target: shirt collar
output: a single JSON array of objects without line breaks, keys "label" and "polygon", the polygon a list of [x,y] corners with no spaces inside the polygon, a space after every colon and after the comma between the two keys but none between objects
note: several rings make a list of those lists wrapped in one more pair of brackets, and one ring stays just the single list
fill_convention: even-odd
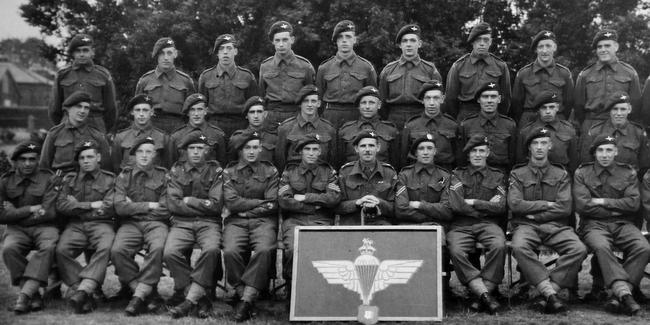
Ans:
[{"label": "shirt collar", "polygon": [[473,175],[477,173],[482,174],[480,175],[485,176],[486,170],[487,172],[487,167],[485,166],[477,167],[470,165],[468,168],[470,175]]},{"label": "shirt collar", "polygon": [[609,66],[613,71],[617,71],[618,63],[619,65],[618,58],[615,58],[611,61],[606,63],[600,62],[602,61],[597,61],[596,65],[596,69],[598,70],[602,70],[605,67]]},{"label": "shirt collar", "polygon": [[247,167],[249,168],[255,173],[259,164],[260,163],[256,162],[250,163],[242,159],[240,159],[235,167],[235,168],[238,172]]},{"label": "shirt collar", "polygon": [[134,175],[136,175],[140,173],[142,173],[146,174],[147,177],[152,177],[154,168],[153,163],[151,163],[147,166],[141,167],[136,164],[134,168]]},{"label": "shirt collar", "polygon": [[597,176],[599,176],[605,171],[607,171],[611,176],[616,166],[616,164],[615,162],[606,168],[602,166],[596,161],[595,161],[593,167],[594,165],[594,170]]},{"label": "shirt collar", "polygon": [[228,65],[230,66],[225,66],[221,64],[218,64],[217,66],[216,73],[218,77],[221,77],[224,73],[228,75],[230,78],[234,77],[236,70],[236,68],[234,64]]},{"label": "shirt collar", "polygon": [[421,171],[425,171],[430,175],[434,175],[436,169],[434,164],[423,164],[419,162],[416,162],[415,165],[415,171],[418,175]]},{"label": "shirt collar", "polygon": [[76,70],[82,69],[88,71],[86,72],[91,72],[93,68],[94,64],[92,60],[89,61],[89,62],[85,64],[81,64],[77,62],[76,61],[72,63],[72,67],[75,71]]},{"label": "shirt collar", "polygon": [[538,167],[538,166],[533,165],[532,161],[529,161],[528,165],[529,167],[536,176],[538,170],[540,171],[542,175],[544,175],[548,169],[550,163],[547,158],[547,162],[543,165]]},{"label": "shirt collar", "polygon": [[316,127],[319,120],[318,116],[315,116],[314,119],[310,120],[305,119],[300,112],[297,115],[297,120],[300,127],[304,127],[307,123],[311,123],[314,127]]},{"label": "shirt collar", "polygon": [[479,119],[481,126],[483,126],[489,122],[490,123],[495,126],[497,125],[497,120],[499,113],[495,114],[491,117],[486,116],[481,110],[478,115],[479,115]]},{"label": "shirt collar", "polygon": [[147,132],[153,129],[153,125],[151,121],[149,121],[145,126],[141,127],[137,125],[134,123],[132,123],[132,129],[136,131],[136,135],[139,135]]},{"label": "shirt collar", "polygon": [[478,60],[479,61],[483,61],[487,64],[493,63],[493,59],[488,52],[487,54],[486,52],[485,56],[479,56],[476,52],[472,51],[470,54],[470,63],[472,64],[476,64]]},{"label": "shirt collar", "polygon": [[97,179],[100,172],[100,169],[98,168],[93,171],[89,173],[87,173],[81,170],[79,172],[79,179],[83,180],[85,176],[86,175],[90,175],[93,180],[95,180]]},{"label": "shirt collar", "polygon": [[370,119],[366,119],[360,116],[358,121],[359,125],[368,124],[372,125],[373,127],[377,125],[378,122],[379,124],[380,118],[378,114]]},{"label": "shirt collar", "polygon": [[628,121],[620,128],[616,128],[618,127],[614,126],[610,118],[608,121],[607,119],[607,127],[609,127],[612,131],[612,133],[618,131],[624,136],[628,134],[629,125],[630,125],[629,121]]},{"label": "shirt collar", "polygon": [[339,65],[345,63],[349,66],[352,66],[355,61],[357,57],[356,53],[352,52],[352,56],[351,54],[348,58],[343,58],[338,52],[335,56],[336,63]]},{"label": "shirt collar", "polygon": [[403,55],[402,55],[399,60],[399,65],[403,65],[407,63],[407,62],[411,62],[413,65],[417,65],[419,64],[421,60],[419,56],[420,55],[417,55],[412,58],[407,58]]},{"label": "shirt collar", "polygon": [[169,70],[165,72],[158,67],[156,67],[155,72],[154,72],[157,78],[161,78],[162,75],[164,75],[169,79],[171,79],[175,77],[176,73],[176,69],[173,67]]},{"label": "shirt collar", "polygon": [[274,56],[273,61],[276,66],[278,66],[283,62],[285,62],[285,64],[290,64],[295,59],[295,55],[293,51],[289,51],[286,56],[281,56],[276,52]]},{"label": "shirt collar", "polygon": [[67,129],[76,129],[81,130],[85,128],[86,127],[86,123],[85,122],[79,125],[80,126],[75,126],[70,122],[68,118],[65,118],[64,123],[64,127]]},{"label": "shirt collar", "polygon": [[189,161],[185,161],[184,164],[184,170],[189,172],[190,171],[193,169],[195,169],[200,173],[204,170],[207,165],[205,161],[202,162],[196,165],[192,165]]},{"label": "shirt collar", "polygon": [[[358,159],[354,164],[351,174],[359,174],[364,176],[365,179],[365,173],[364,175],[363,171],[360,159],[359,161]],[[375,173],[379,173],[383,178],[382,170],[381,172],[381,168],[377,168],[380,166],[379,165],[377,160],[375,160],[375,165],[373,174]]]},{"label": "shirt collar", "polygon": [[551,73],[555,68],[555,62],[553,59],[551,62],[548,66],[545,66],[545,67],[540,64],[538,59],[536,59],[533,64],[533,72],[536,73],[540,70],[544,69],[545,70],[546,70],[548,74],[552,74]]},{"label": "shirt collar", "polygon": [[316,163],[312,164],[307,164],[302,161],[301,162],[298,167],[298,170],[300,174],[304,175],[307,171],[311,171],[313,175],[314,173],[315,175],[315,170],[318,165]]}]

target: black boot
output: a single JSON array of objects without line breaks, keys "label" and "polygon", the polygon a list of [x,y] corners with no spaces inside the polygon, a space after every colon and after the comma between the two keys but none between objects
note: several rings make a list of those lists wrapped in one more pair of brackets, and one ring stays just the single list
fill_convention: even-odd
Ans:
[{"label": "black boot", "polygon": [[188,316],[197,310],[197,305],[188,300],[184,300],[184,301],[175,307],[171,308],[170,310],[170,314],[172,318],[176,319]]},{"label": "black boot", "polygon": [[240,301],[236,307],[235,310],[233,317],[233,320],[237,322],[242,322],[251,318],[252,316],[252,312],[253,306],[251,302],[245,301]]},{"label": "black boot", "polygon": [[125,312],[127,316],[137,316],[141,314],[146,310],[146,306],[144,301],[141,298],[137,297],[132,297],[132,298],[129,302],[129,303],[125,309]]}]

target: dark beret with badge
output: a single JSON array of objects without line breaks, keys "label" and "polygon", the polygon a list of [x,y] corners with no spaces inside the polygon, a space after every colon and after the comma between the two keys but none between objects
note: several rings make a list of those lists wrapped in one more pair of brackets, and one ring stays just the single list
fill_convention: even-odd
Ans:
[{"label": "dark beret with badge", "polygon": [[546,30],[543,30],[539,32],[533,37],[531,44],[531,50],[535,51],[536,48],[538,43],[543,40],[551,40],[555,42],[556,42],[556,37],[554,33],[550,31]]},{"label": "dark beret with badge", "polygon": [[319,95],[318,89],[315,85],[311,84],[303,86],[300,90],[299,90],[297,95],[296,104],[300,104],[307,96],[312,95]]},{"label": "dark beret with badge", "polygon": [[305,146],[311,144],[321,144],[321,139],[319,135],[317,134],[306,134],[299,139],[294,149],[295,153],[300,153]]},{"label": "dark beret with badge", "polygon": [[41,150],[41,145],[37,142],[29,140],[27,141],[21,142],[21,143],[17,145],[13,152],[11,156],[11,160],[13,161],[17,160],[19,156],[25,153],[35,153],[40,154]]},{"label": "dark beret with badge", "polygon": [[424,83],[420,88],[417,98],[420,100],[422,100],[426,92],[433,90],[439,90],[444,93],[445,90],[442,82],[437,80],[429,80]]},{"label": "dark beret with badge", "polygon": [[354,23],[352,21],[348,20],[343,20],[336,24],[334,28],[332,36],[332,41],[335,42],[337,41],[339,34],[343,33],[344,32],[356,32]]},{"label": "dark beret with badge", "polygon": [[395,41],[396,44],[400,44],[403,36],[409,34],[414,34],[418,36],[418,38],[421,38],[421,31],[420,27],[416,24],[408,24],[404,26],[398,31],[398,32],[396,36]]},{"label": "dark beret with badge", "polygon": [[600,134],[595,137],[590,146],[589,151],[590,155],[593,155],[599,146],[603,145],[607,145],[611,144],[616,146],[617,145],[616,138],[610,135],[604,134]]},{"label": "dark beret with badge", "polygon": [[624,103],[631,104],[630,97],[627,93],[620,91],[618,91],[608,96],[608,97],[605,103],[605,110],[608,111],[614,108],[616,104]]},{"label": "dark beret with badge", "polygon": [[93,46],[93,40],[89,35],[85,34],[76,34],[71,40],[68,46],[68,54],[72,54],[78,47],[87,46]]},{"label": "dark beret with badge", "polygon": [[146,144],[151,144],[155,146],[155,142],[153,138],[151,137],[143,137],[138,139],[137,139],[133,146],[131,148],[129,152],[130,155],[135,155],[136,152],[141,145]]},{"label": "dark beret with badge", "polygon": [[246,117],[251,107],[256,106],[263,106],[266,111],[266,103],[264,99],[262,97],[258,96],[251,96],[245,103],[243,107],[243,111],[242,112],[244,117]]},{"label": "dark beret with badge", "polygon": [[160,52],[166,48],[172,47],[175,48],[175,44],[173,40],[169,37],[165,37],[158,39],[154,45],[152,53],[152,58],[156,58],[160,53]]},{"label": "dark beret with badge", "polygon": [[69,96],[65,99],[62,105],[65,107],[71,107],[80,103],[85,102],[90,104],[92,102],[91,95],[88,93],[84,91],[75,91]]},{"label": "dark beret with badge", "polygon": [[216,54],[218,53],[218,49],[222,44],[231,43],[236,47],[237,47],[237,41],[234,35],[230,34],[222,34],[217,37],[214,43],[211,53]]},{"label": "dark beret with badge", "polygon": [[526,148],[528,148],[533,140],[540,138],[549,137],[551,136],[551,132],[549,129],[542,127],[537,127],[530,132],[526,138],[525,142]]},{"label": "dark beret with badge", "polygon": [[493,82],[487,82],[480,86],[477,91],[475,95],[475,99],[478,100],[481,96],[483,92],[488,91],[495,91],[499,92],[500,95],[502,93],[498,84]]},{"label": "dark beret with badge", "polygon": [[467,42],[471,44],[475,41],[475,39],[482,35],[486,35],[487,34],[491,35],[492,31],[491,27],[488,23],[484,22],[481,22],[472,28],[468,37]]},{"label": "dark beret with badge", "polygon": [[291,24],[285,21],[278,21],[271,25],[269,29],[268,36],[271,41],[273,41],[274,35],[278,33],[287,32],[289,32],[292,36],[293,34],[293,28]]},{"label": "dark beret with badge", "polygon": [[201,103],[207,104],[207,99],[203,94],[199,93],[195,93],[190,95],[185,99],[182,109],[181,114],[185,115],[189,112],[190,108],[197,104],[203,102]]},{"label": "dark beret with badge", "polygon": [[414,155],[417,150],[417,148],[421,143],[426,142],[433,142],[435,147],[434,136],[433,134],[427,133],[427,134],[420,137],[415,140],[411,146],[410,151],[410,153]]},{"label": "dark beret with badge", "polygon": [[190,145],[195,144],[200,144],[209,145],[208,140],[208,138],[199,131],[194,131],[189,133],[183,137],[179,146],[180,148],[185,149]]},{"label": "dark beret with badge", "polygon": [[377,140],[378,138],[377,134],[373,131],[362,131],[355,137],[352,144],[355,146],[363,139],[369,138]]},{"label": "dark beret with badge", "polygon": [[237,138],[232,139],[234,149],[239,152],[249,141],[256,140],[261,140],[261,138],[260,134],[256,131],[249,130],[245,130],[245,131],[239,134]]},{"label": "dark beret with badge", "polygon": [[618,40],[618,35],[616,31],[612,29],[602,29],[597,32],[592,42],[592,48],[596,48],[599,42],[603,40],[612,40],[617,42]]},{"label": "dark beret with badge", "polygon": [[84,151],[90,149],[95,149],[98,153],[99,151],[99,146],[95,141],[91,140],[84,140],[79,143],[75,148],[74,155],[74,159],[76,162],[79,158],[79,155]]},{"label": "dark beret with badge", "polygon": [[382,99],[379,90],[374,86],[365,86],[359,90],[355,96],[354,104],[356,108],[357,107],[358,107],[361,100],[364,96],[373,96],[377,98],[381,101],[382,101]]},{"label": "dark beret with badge", "polygon": [[555,93],[551,91],[546,90],[541,92],[536,95],[533,101],[533,106],[535,110],[536,110],[542,107],[543,105],[551,103],[561,103],[559,96]]},{"label": "dark beret with badge", "polygon": [[126,106],[127,111],[131,111],[136,105],[143,104],[147,104],[151,106],[153,106],[152,98],[145,94],[139,94],[135,96],[128,102],[127,107]]},{"label": "dark beret with badge", "polygon": [[486,135],[482,134],[475,134],[470,137],[470,138],[465,145],[463,149],[463,153],[466,155],[474,148],[480,146],[488,146],[489,148],[490,144],[489,141]]}]

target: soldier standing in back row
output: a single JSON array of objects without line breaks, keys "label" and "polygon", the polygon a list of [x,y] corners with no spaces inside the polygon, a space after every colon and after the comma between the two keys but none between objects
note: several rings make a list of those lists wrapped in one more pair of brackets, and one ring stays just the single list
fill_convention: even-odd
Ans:
[{"label": "soldier standing in back row", "polygon": [[115,87],[110,73],[106,68],[92,63],[95,54],[92,38],[85,34],[77,34],[71,41],[68,47],[68,54],[74,58],[72,64],[58,71],[53,87],[52,103],[49,109],[50,119],[54,125],[60,124],[64,116],[63,103],[71,94],[77,91],[87,92],[91,98],[91,109],[88,124],[103,133],[110,132],[117,118],[117,111],[115,99]]},{"label": "soldier standing in back row", "polygon": [[207,97],[209,120],[225,131],[226,138],[230,136],[234,131],[246,127],[246,120],[240,116],[244,103],[247,99],[258,94],[258,86],[257,81],[251,71],[237,65],[235,59],[238,53],[238,43],[233,34],[223,34],[216,38],[212,51],[218,60],[217,65],[202,72],[198,82],[198,91]]},{"label": "soldier standing in back row", "polygon": [[331,122],[337,130],[347,121],[358,120],[359,112],[354,104],[356,93],[363,87],[377,85],[377,75],[373,66],[369,61],[357,55],[354,51],[354,46],[357,42],[356,28],[353,22],[349,20],[343,20],[336,24],[332,36],[332,41],[338,46],[336,55],[323,62],[318,68],[316,76],[316,85],[320,89],[322,98],[325,104],[322,116]]},{"label": "soldier standing in back row", "polygon": [[275,49],[275,54],[262,62],[259,73],[259,86],[260,94],[267,102],[267,109],[269,113],[267,119],[268,125],[275,130],[281,122],[296,115],[298,108],[298,93],[303,86],[314,84],[314,68],[306,58],[297,55],[291,50],[295,40],[293,28],[287,21],[278,21],[271,26],[268,35]]},{"label": "soldier standing in back row", "polygon": [[183,124],[184,118],[182,111],[183,104],[186,97],[196,91],[193,81],[189,75],[175,68],[174,61],[178,56],[178,52],[172,39],[168,37],[162,37],[155,44],[152,53],[152,58],[157,60],[157,65],[155,69],[144,74],[139,80],[136,86],[135,94],[144,93],[152,98],[153,106],[155,113],[153,120],[154,125],[159,128],[168,133],[172,133],[175,129]]},{"label": "soldier standing in back row", "polygon": [[417,97],[422,84],[429,80],[442,80],[441,76],[434,63],[421,59],[418,52],[422,45],[421,30],[419,26],[415,24],[410,24],[402,27],[399,31],[396,37],[395,42],[401,50],[401,57],[397,60],[389,63],[382,71],[379,78],[379,88],[381,96],[386,101],[386,109],[388,112],[387,119],[396,124],[398,131],[402,129],[406,121],[420,112],[421,104]]},{"label": "soldier standing in back row", "polygon": [[511,92],[509,70],[507,64],[489,51],[492,41],[492,30],[488,23],[482,22],[472,28],[467,41],[472,45],[472,52],[463,56],[452,65],[447,77],[445,108],[449,114],[456,117],[460,123],[467,117],[478,112],[480,108],[475,101],[478,89],[487,83],[495,83],[501,91],[501,101],[498,106],[498,112],[505,115],[509,111]]}]

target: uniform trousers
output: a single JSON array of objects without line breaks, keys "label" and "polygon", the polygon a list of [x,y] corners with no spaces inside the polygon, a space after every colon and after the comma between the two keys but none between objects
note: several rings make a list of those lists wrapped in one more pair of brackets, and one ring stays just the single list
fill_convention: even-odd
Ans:
[{"label": "uniform trousers", "polygon": [[327,103],[323,112],[322,117],[327,120],[331,122],[335,129],[337,130],[345,123],[349,121],[355,121],[359,119],[360,114],[358,108],[351,104]]},{"label": "uniform trousers", "polygon": [[302,215],[299,217],[291,217],[284,220],[282,226],[282,240],[284,245],[283,258],[283,277],[288,280],[292,278],[293,257],[295,230],[295,226],[329,226],[333,224],[333,219],[324,216]]},{"label": "uniform trousers", "polygon": [[[131,220],[122,224],[118,230],[115,237],[114,243],[111,249],[111,259],[115,266],[115,271],[118,276],[120,282],[127,284],[134,280],[138,282],[154,286],[159,282],[162,272],[163,253],[168,232],[168,226],[164,223],[160,221],[137,221]],[[147,250],[142,268],[139,268],[138,263],[134,260],[135,254],[142,249]]]},{"label": "uniform trousers", "polygon": [[[493,283],[501,283],[504,275],[504,267],[507,249],[505,243],[505,236],[502,229],[496,224],[489,222],[480,222],[472,225],[452,226],[452,230],[447,233],[447,245],[451,259],[453,263],[455,272],[460,282],[466,285],[471,281],[479,277]],[[476,243],[480,243],[486,248],[485,257],[484,267],[480,270],[469,261],[468,255],[475,250]]]},{"label": "uniform trousers", "polygon": [[[15,225],[8,225],[5,231],[3,242],[3,257],[4,263],[9,271],[13,285],[19,285],[22,279],[31,279],[39,281],[43,284],[47,284],[50,269],[54,262],[55,256],[55,249],[59,236],[59,230],[55,226],[49,225],[38,225],[26,227]],[[28,261],[27,256],[32,249],[36,251]]]},{"label": "uniform trousers", "polygon": [[278,102],[269,102],[267,105],[268,114],[265,122],[269,130],[276,130],[281,122],[289,118],[293,117],[297,115],[299,111],[299,106],[294,104],[286,104]]},{"label": "uniform trousers", "polygon": [[414,104],[412,105],[389,105],[388,120],[396,124],[397,130],[402,130],[406,121],[415,116],[422,114],[423,108],[422,104]]}]

